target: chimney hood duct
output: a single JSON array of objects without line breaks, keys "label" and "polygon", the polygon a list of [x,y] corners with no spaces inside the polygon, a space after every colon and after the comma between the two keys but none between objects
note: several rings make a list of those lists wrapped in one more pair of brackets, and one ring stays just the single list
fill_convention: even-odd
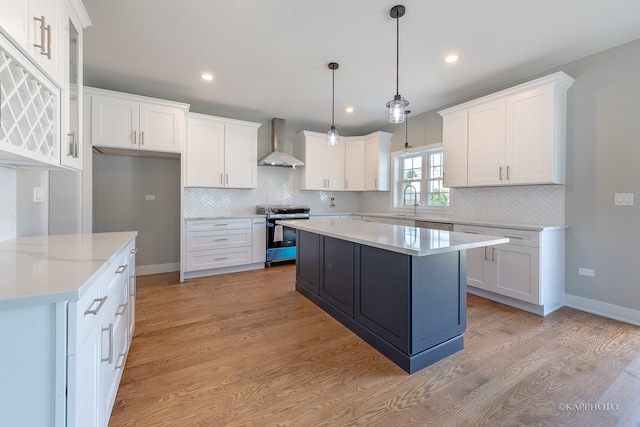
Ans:
[{"label": "chimney hood duct", "polygon": [[284,126],[284,119],[272,118],[271,134],[272,152],[258,162],[258,166],[268,166],[291,167],[295,168],[304,166],[304,162],[297,159],[291,155],[283,151],[279,151],[280,147],[284,144],[285,137]]}]

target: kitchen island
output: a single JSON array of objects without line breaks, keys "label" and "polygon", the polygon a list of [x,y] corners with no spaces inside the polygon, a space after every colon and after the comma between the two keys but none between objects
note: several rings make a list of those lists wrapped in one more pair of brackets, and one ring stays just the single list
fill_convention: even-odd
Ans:
[{"label": "kitchen island", "polygon": [[463,333],[466,328],[466,249],[509,243],[509,238],[472,235],[446,231],[342,219],[286,221],[286,226],[297,229],[296,289],[407,372],[413,373],[458,351],[463,348]]},{"label": "kitchen island", "polygon": [[0,390],[0,424],[4,426],[107,426],[126,359],[134,326],[136,231],[126,232],[21,237],[0,241],[0,267],[2,274],[0,285]]}]

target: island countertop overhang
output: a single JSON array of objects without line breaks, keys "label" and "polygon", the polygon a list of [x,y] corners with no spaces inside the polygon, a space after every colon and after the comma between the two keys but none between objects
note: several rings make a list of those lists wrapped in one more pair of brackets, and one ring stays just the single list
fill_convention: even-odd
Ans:
[{"label": "island countertop overhang", "polygon": [[491,246],[510,242],[508,238],[483,235],[477,235],[408,226],[367,222],[345,219],[327,219],[323,220],[296,220],[278,221],[277,224],[300,230],[400,253],[418,257],[455,251]]}]

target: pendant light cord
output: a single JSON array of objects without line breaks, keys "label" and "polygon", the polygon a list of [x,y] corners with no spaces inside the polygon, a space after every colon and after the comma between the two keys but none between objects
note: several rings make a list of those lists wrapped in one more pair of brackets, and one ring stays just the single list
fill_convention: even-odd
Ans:
[{"label": "pendant light cord", "polygon": [[396,48],[396,95],[399,95],[399,16],[397,16],[396,19],[397,27]]},{"label": "pendant light cord", "polygon": [[334,118],[335,98],[335,69],[332,69],[332,127],[336,126],[335,125],[334,122]]}]

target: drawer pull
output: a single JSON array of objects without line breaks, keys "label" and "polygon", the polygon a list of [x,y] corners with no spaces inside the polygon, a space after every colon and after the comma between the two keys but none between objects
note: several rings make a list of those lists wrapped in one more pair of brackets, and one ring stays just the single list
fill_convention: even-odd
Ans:
[{"label": "drawer pull", "polygon": [[126,353],[121,353],[118,357],[118,361],[116,362],[116,366],[113,368],[116,370],[124,368],[125,360]]},{"label": "drawer pull", "polygon": [[476,235],[480,233],[476,232],[468,231],[463,231],[463,233],[467,234],[471,234]]},{"label": "drawer pull", "polygon": [[503,236],[510,239],[523,240],[524,240],[524,237],[520,236],[505,235]]},{"label": "drawer pull", "polygon": [[108,332],[109,334],[109,340],[108,355],[105,359],[101,357],[101,362],[107,362],[110,364],[112,363],[113,353],[113,324],[110,324],[109,327],[105,328],[104,327],[100,330],[103,332]]},{"label": "drawer pull", "polygon": [[217,223],[213,225],[217,227],[222,226],[228,226],[228,224],[224,223]]},{"label": "drawer pull", "polygon": [[126,264],[124,265],[120,265],[116,271],[115,274],[123,274],[126,270],[128,265]]},{"label": "drawer pull", "polygon": [[[90,315],[88,314],[97,315],[107,300],[107,296],[102,297],[104,298],[98,298],[94,299],[90,306],[84,313],[84,315]],[[91,307],[97,302],[99,302],[95,309],[92,310]]]},{"label": "drawer pull", "polygon": [[220,238],[213,240],[217,242],[222,241],[226,241],[229,239],[227,238]]},{"label": "drawer pull", "polygon": [[228,257],[219,257],[214,259],[216,260],[214,261],[219,261],[228,259]]},{"label": "drawer pull", "polygon": [[124,315],[126,311],[127,303],[124,303],[119,305],[117,310],[115,314],[117,316],[122,316]]}]

